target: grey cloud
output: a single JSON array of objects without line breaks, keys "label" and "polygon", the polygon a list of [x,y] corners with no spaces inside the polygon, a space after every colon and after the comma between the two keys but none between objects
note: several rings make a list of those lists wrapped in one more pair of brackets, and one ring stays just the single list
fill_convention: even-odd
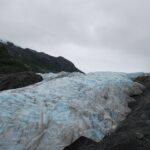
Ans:
[{"label": "grey cloud", "polygon": [[149,8],[150,4],[149,0],[97,0],[43,0],[45,1],[39,0],[0,0],[0,37],[14,42],[24,47],[28,47],[49,53],[56,56],[61,55],[70,59],[81,69],[87,71],[99,71],[103,70],[114,71],[128,71],[132,72],[137,71],[149,71],[150,59],[149,61],[150,53],[150,28],[149,30],[150,22],[150,12]]}]

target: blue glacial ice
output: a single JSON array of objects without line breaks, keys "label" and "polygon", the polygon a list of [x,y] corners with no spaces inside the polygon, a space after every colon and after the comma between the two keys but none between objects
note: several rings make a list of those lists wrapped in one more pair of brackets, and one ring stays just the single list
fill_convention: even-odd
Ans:
[{"label": "blue glacial ice", "polygon": [[120,73],[104,72],[90,73],[85,75],[80,73],[70,73],[63,72],[56,74],[51,73],[47,74],[42,74],[44,80],[41,82],[27,87],[0,92],[0,149],[7,150],[22,150],[26,149],[31,150],[60,150],[81,136],[85,136],[94,140],[97,141],[101,140],[106,134],[109,134],[115,130],[117,126],[125,117],[130,111],[128,107],[128,103],[134,100],[131,95],[141,94],[144,88],[143,86],[132,81],[131,78],[137,77],[138,74],[134,75],[130,74]]}]

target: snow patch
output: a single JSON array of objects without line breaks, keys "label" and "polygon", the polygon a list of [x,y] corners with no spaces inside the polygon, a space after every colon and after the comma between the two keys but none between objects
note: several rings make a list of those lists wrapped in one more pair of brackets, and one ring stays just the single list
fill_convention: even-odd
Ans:
[{"label": "snow patch", "polygon": [[23,88],[0,92],[0,149],[6,150],[10,149],[21,150],[27,149],[46,150],[50,149],[53,150],[60,150],[81,136],[85,136],[94,140],[97,141],[101,140],[105,135],[110,133],[115,130],[116,127],[125,117],[130,111],[127,103],[133,100],[129,95],[141,94],[144,87],[132,81],[128,74],[122,73],[110,73],[106,72],[90,73],[85,75],[80,73],[70,73],[62,72],[58,74],[51,73],[42,75],[44,79],[42,82]]}]

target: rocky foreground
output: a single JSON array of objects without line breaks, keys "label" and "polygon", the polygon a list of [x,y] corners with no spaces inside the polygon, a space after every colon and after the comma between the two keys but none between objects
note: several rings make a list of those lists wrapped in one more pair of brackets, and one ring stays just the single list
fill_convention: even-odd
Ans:
[{"label": "rocky foreground", "polygon": [[132,97],[136,100],[128,105],[132,110],[130,114],[127,117],[119,126],[115,131],[109,135],[105,136],[103,140],[100,142],[96,142],[92,140],[85,137],[81,137],[69,146],[64,149],[65,150],[149,150],[150,148],[150,76],[142,76],[144,77],[139,77],[134,80],[135,82],[139,82],[145,86],[145,90],[143,94],[139,96],[134,96]]}]

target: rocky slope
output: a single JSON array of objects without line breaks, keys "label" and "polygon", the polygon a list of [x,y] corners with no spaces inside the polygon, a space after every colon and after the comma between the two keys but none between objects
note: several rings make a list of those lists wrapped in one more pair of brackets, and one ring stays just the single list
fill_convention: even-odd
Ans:
[{"label": "rocky slope", "polygon": [[105,137],[101,142],[97,143],[85,137],[80,138],[73,143],[69,146],[64,149],[65,150],[149,150],[150,148],[150,76],[142,76],[144,77],[139,77],[134,80],[135,82],[139,82],[145,86],[145,90],[143,94],[139,96],[133,96],[133,97],[136,101],[133,102],[129,104],[129,105],[132,110],[132,111],[127,117],[119,126],[115,132],[110,135],[105,136]]},{"label": "rocky slope", "polygon": [[11,89],[19,88],[24,87],[29,85],[34,84],[43,80],[43,79],[40,75],[36,74],[33,72],[22,72],[20,73],[16,73],[10,74],[0,75],[0,91]]},{"label": "rocky slope", "polygon": [[5,42],[1,40],[0,41],[0,74],[13,73],[26,71],[41,72],[39,73],[53,72],[55,73],[63,71],[70,72],[79,72],[81,71],[77,69],[73,63],[66,59],[62,57],[56,57],[50,56],[44,53],[37,52],[33,50],[27,48],[25,49],[22,48],[17,46],[10,42]]}]

